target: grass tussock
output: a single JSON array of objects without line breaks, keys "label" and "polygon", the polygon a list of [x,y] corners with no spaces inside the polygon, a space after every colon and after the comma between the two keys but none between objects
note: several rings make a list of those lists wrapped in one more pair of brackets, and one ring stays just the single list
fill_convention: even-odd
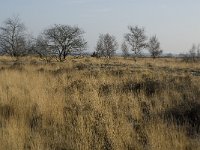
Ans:
[{"label": "grass tussock", "polygon": [[4,150],[23,149],[29,149],[38,150],[42,149],[59,150],[82,149],[129,150],[148,149],[159,150],[178,149],[182,150],[197,149],[200,147],[200,79],[196,74],[200,71],[200,63],[187,63],[174,59],[140,59],[136,62],[130,59],[114,58],[110,60],[91,58],[74,58],[70,57],[63,63],[53,62],[45,63],[36,58],[26,57],[16,60],[6,57],[0,57],[0,149]]}]

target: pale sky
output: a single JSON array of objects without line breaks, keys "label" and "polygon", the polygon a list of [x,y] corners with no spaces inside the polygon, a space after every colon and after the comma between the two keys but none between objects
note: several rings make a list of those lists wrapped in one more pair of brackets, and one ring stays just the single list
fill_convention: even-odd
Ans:
[{"label": "pale sky", "polygon": [[85,37],[88,42],[88,49],[93,52],[99,35],[100,33],[109,33],[115,36],[119,44],[122,43],[124,34],[128,32],[127,25],[137,25],[145,27],[147,37],[156,34],[160,41],[162,49],[166,52],[178,53],[187,51],[193,43],[197,44],[200,43],[200,0],[0,0],[0,25],[6,19],[15,15],[19,15],[20,19],[24,22],[29,31],[33,33],[36,36],[44,29],[54,24],[58,24],[77,25],[85,31]]}]

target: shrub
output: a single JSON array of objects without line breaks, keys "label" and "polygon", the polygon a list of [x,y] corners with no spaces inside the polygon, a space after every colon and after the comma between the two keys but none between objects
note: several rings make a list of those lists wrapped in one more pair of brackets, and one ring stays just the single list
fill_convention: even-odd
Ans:
[{"label": "shrub", "polygon": [[7,120],[12,116],[14,115],[14,107],[8,104],[3,104],[5,105],[0,105],[0,113],[1,117],[2,117]]}]

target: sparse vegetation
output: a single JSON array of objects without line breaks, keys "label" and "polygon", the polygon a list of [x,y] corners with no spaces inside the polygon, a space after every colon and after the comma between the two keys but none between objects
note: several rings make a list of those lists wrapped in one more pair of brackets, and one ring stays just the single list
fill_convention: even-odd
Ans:
[{"label": "sparse vegetation", "polygon": [[109,63],[105,61],[103,57],[98,59],[90,57],[76,58],[70,57],[63,62],[58,62],[53,59],[50,63],[46,63],[35,57],[24,57],[20,58],[16,61],[9,57],[3,56],[0,59],[0,149],[4,150],[23,149],[32,149],[36,150],[43,149],[57,150],[74,149],[103,149],[108,150],[117,149],[121,150],[146,149],[161,150],[178,149],[182,150],[195,149],[199,149],[200,145],[200,98],[200,79],[198,75],[194,74],[200,70],[200,66],[198,62],[188,63],[172,58],[159,58],[153,61],[149,58],[139,58],[134,64],[132,59],[124,59],[120,57],[110,59]]}]

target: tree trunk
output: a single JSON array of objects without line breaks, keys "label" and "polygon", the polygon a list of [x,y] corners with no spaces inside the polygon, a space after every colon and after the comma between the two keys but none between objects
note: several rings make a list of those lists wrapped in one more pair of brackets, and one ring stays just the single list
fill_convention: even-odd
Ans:
[{"label": "tree trunk", "polygon": [[67,52],[64,51],[63,56],[64,61],[65,60],[67,55]]},{"label": "tree trunk", "polygon": [[137,58],[136,60],[137,56],[135,55],[134,57],[134,61],[137,62]]},{"label": "tree trunk", "polygon": [[59,61],[62,62],[62,53],[59,53]]}]

